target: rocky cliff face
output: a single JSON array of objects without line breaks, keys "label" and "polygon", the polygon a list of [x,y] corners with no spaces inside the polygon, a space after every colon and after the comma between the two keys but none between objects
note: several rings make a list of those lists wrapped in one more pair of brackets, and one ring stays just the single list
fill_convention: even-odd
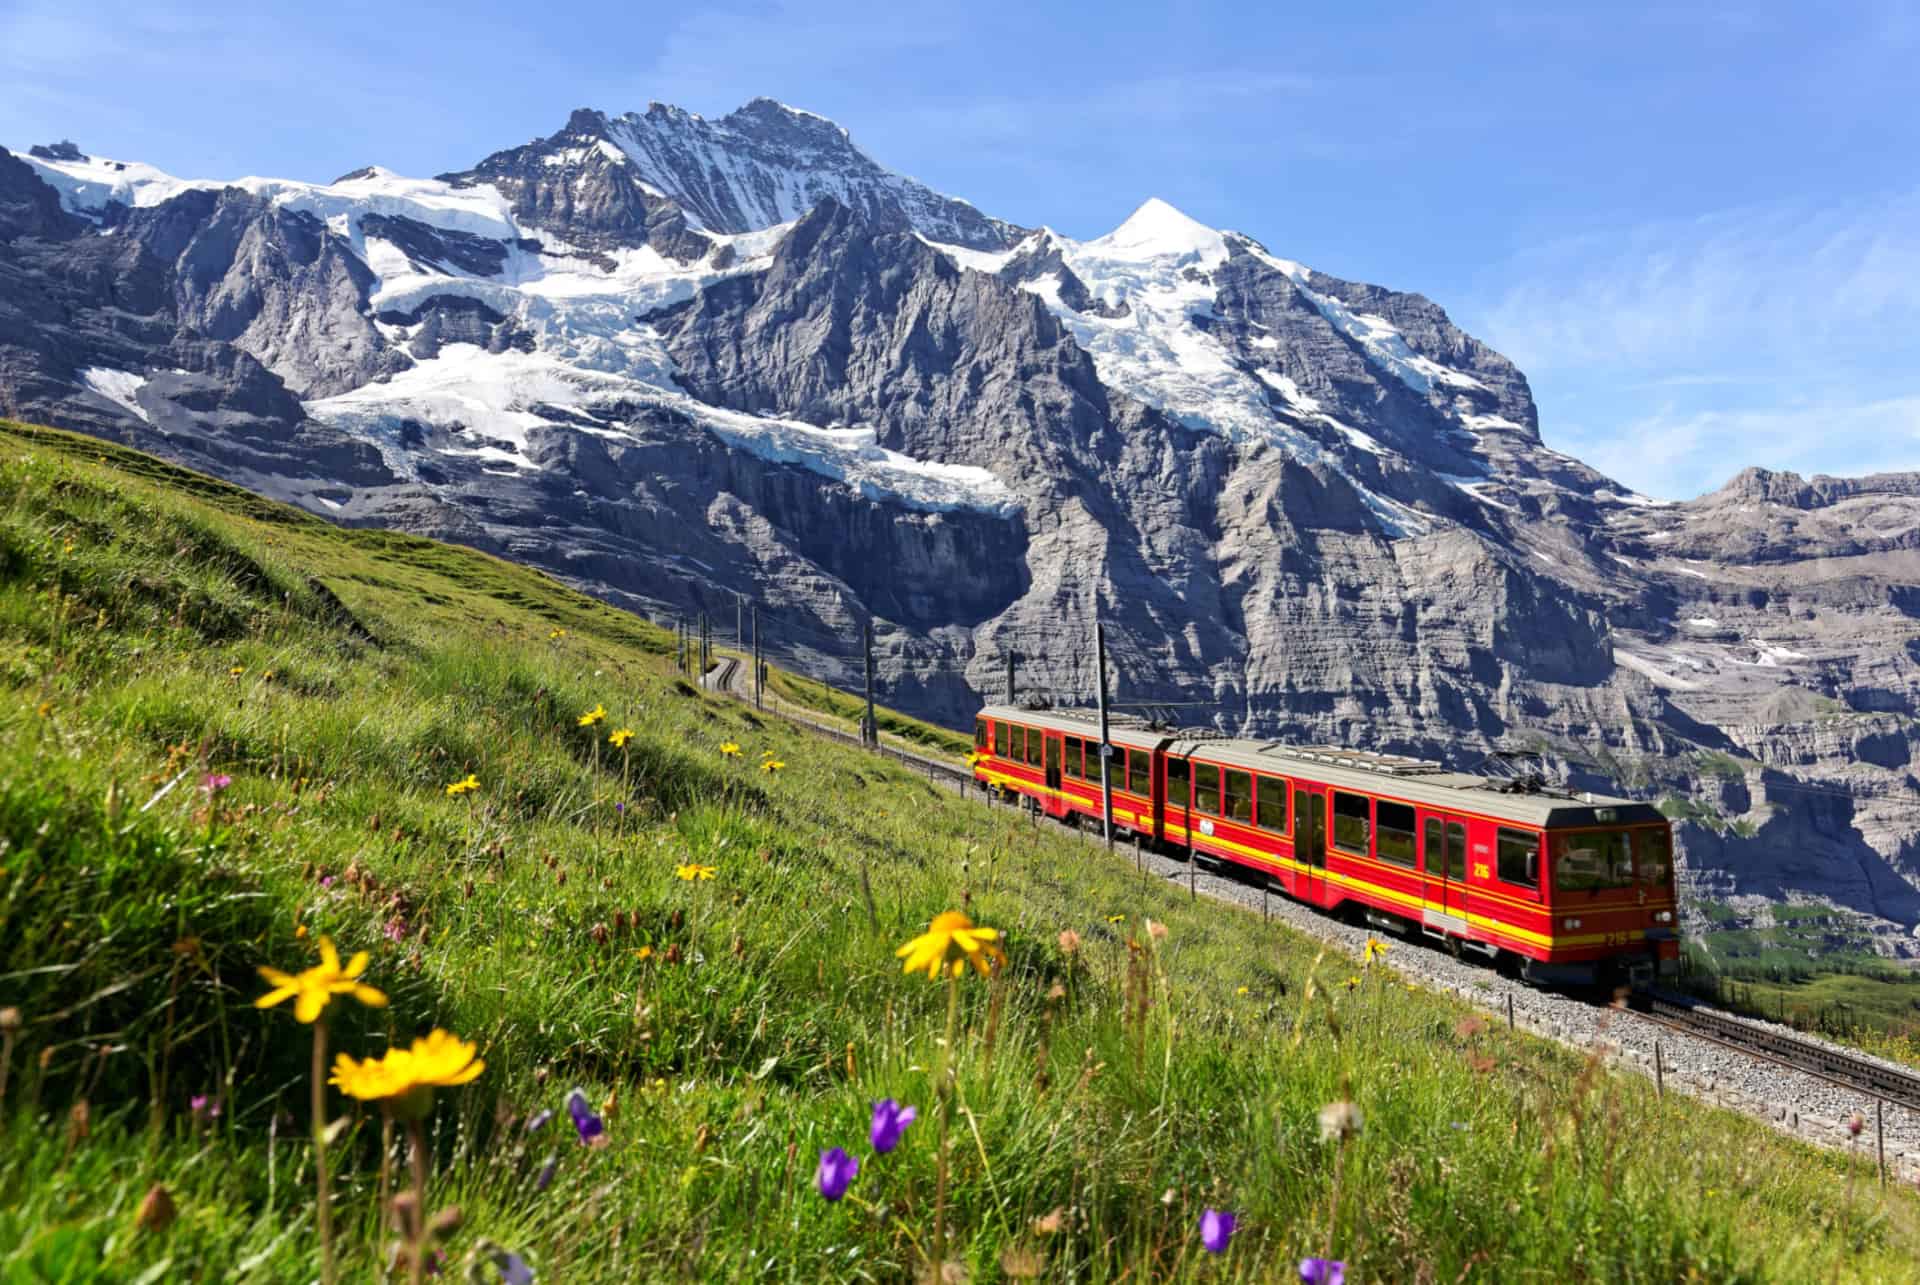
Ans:
[{"label": "rocky cliff face", "polygon": [[1070,700],[1093,692],[1092,621],[1107,623],[1116,696],[1241,731],[1425,753],[1467,766],[1494,747],[1533,749],[1574,783],[1653,794],[1682,816],[1690,879],[1715,899],[1819,895],[1860,912],[1900,954],[1920,916],[1920,480],[1747,474],[1686,505],[1645,500],[1545,445],[1525,376],[1423,297],[1329,277],[1151,200],[1115,232],[1089,242],[1012,226],[881,168],[831,122],[760,99],[716,122],[656,104],[639,116],[578,111],[560,132],[434,180],[369,167],[330,183],[190,183],[63,144],[0,157],[0,410],[144,445],[336,518],[453,538],[543,566],[614,601],[655,612],[706,608],[728,622],[741,596],[761,602],[774,648],[828,678],[853,679],[860,627],[873,623],[886,699],[945,721],[965,721],[1017,652],[1023,684]]}]

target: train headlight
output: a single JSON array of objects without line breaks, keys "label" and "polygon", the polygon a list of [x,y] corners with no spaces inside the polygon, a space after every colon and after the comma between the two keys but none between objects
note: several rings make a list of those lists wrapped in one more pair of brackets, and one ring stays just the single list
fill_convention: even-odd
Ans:
[{"label": "train headlight", "polygon": [[1568,930],[1574,930],[1579,929],[1582,925],[1582,920],[1578,918],[1567,918],[1563,920],[1563,927]]},{"label": "train headlight", "polygon": [[1655,913],[1654,918],[1655,922],[1660,923],[1671,923],[1674,917],[1672,910],[1662,910]]}]

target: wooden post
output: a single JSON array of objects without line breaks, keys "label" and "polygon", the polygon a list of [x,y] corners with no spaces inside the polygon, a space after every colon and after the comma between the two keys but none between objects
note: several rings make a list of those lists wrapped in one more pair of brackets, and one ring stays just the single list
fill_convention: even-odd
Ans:
[{"label": "wooden post", "polygon": [[1107,849],[1111,852],[1113,845],[1113,822],[1111,768],[1112,747],[1110,739],[1106,661],[1103,623],[1096,619],[1096,644],[1098,675],[1098,709],[1101,745],[1101,778],[1103,833]]},{"label": "wooden post", "polygon": [[1513,997],[1510,991],[1506,996],[1507,1017],[1510,1033],[1515,1029],[1515,1017]]},{"label": "wooden post", "polygon": [[1263,924],[1269,922],[1269,903],[1270,883],[1263,879],[1262,892],[1262,906]]},{"label": "wooden post", "polygon": [[1884,1187],[1886,1179],[1886,1170],[1884,1136],[1884,1100],[1876,1098],[1876,1143],[1879,1184]]},{"label": "wooden post", "polygon": [[1664,1070],[1662,1048],[1661,1042],[1656,1038],[1654,1049],[1654,1065],[1657,1097],[1664,1099]]}]

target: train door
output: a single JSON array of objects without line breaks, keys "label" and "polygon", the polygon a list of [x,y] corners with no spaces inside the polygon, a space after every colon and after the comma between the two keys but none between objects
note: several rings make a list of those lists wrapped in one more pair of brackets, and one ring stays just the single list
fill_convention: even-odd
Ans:
[{"label": "train door", "polygon": [[1044,785],[1046,792],[1044,807],[1048,814],[1058,817],[1065,815],[1066,805],[1062,779],[1062,734],[1048,729],[1044,735]]},{"label": "train door", "polygon": [[1170,760],[1159,750],[1155,750],[1151,756],[1149,785],[1151,797],[1151,836],[1156,842],[1166,839],[1167,767]]},{"label": "train door", "polygon": [[1316,788],[1306,793],[1295,849],[1296,859],[1303,868],[1299,873],[1295,894],[1318,903],[1323,900],[1325,888],[1326,836],[1326,797],[1324,791]]},{"label": "train door", "polygon": [[1443,816],[1428,816],[1425,830],[1424,859],[1430,890],[1438,893],[1439,909],[1445,914],[1460,921],[1459,928],[1464,931],[1468,917],[1467,830],[1463,821]]},{"label": "train door", "polygon": [[1190,776],[1191,766],[1189,759],[1169,753],[1164,756],[1164,783],[1159,802],[1164,809],[1162,817],[1162,832],[1168,840],[1188,850],[1190,856],[1193,843]]}]

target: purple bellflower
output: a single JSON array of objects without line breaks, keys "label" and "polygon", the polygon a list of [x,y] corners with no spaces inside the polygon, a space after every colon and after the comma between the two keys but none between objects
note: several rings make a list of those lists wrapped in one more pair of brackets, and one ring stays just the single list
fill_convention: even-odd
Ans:
[{"label": "purple bellflower", "polygon": [[582,1089],[576,1088],[570,1091],[566,1099],[566,1107],[572,1118],[582,1144],[594,1147],[606,1146],[609,1140],[606,1135],[604,1123],[601,1117],[593,1112],[586,1095]]},{"label": "purple bellflower", "polygon": [[1345,1264],[1341,1261],[1322,1258],[1307,1258],[1302,1260],[1299,1267],[1300,1278],[1304,1285],[1344,1285]]},{"label": "purple bellflower", "polygon": [[831,1202],[835,1202],[842,1198],[851,1182],[858,1173],[859,1162],[838,1146],[821,1152],[817,1180],[818,1187],[824,1198]]},{"label": "purple bellflower", "polygon": [[884,1154],[894,1149],[900,1142],[907,1126],[917,1119],[917,1109],[911,1106],[904,1107],[889,1097],[873,1104],[870,1140],[873,1149],[878,1153]]},{"label": "purple bellflower", "polygon": [[1209,1208],[1203,1212],[1199,1225],[1201,1239],[1208,1252],[1218,1255],[1225,1252],[1235,1229],[1237,1219],[1233,1213]]}]

